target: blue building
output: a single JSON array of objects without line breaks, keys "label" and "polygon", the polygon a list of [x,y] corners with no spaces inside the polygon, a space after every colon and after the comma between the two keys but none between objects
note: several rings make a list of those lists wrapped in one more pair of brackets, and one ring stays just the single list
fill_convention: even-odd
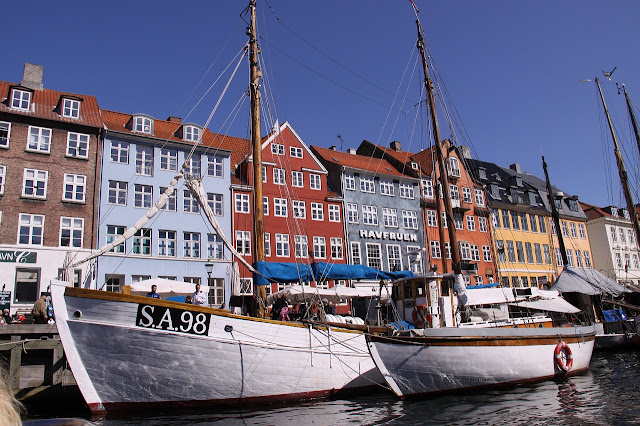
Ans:
[{"label": "blue building", "polygon": [[[103,137],[99,204],[98,247],[108,244],[143,217],[167,188],[184,163],[186,168],[187,177],[200,176],[209,202],[225,235],[231,236],[230,150],[223,148],[225,136],[214,134],[193,123],[183,123],[179,118],[171,117],[167,120],[158,120],[143,114],[126,114],[101,110],[106,132]],[[163,278],[207,285],[209,277],[205,267],[208,260],[215,264],[209,282],[211,289],[209,296],[210,305],[219,306],[224,302],[228,307],[233,271],[231,256],[204,216],[197,201],[190,193],[181,180],[164,208],[130,239],[98,258],[95,271],[96,287],[109,291],[121,291],[124,285],[152,278]],[[194,154],[185,165],[185,160],[195,144]]]}]

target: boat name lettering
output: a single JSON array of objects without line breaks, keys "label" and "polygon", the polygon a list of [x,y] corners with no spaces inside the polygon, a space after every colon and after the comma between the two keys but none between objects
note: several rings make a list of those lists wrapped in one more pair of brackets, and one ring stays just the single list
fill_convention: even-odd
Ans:
[{"label": "boat name lettering", "polygon": [[194,312],[186,310],[143,304],[139,304],[138,307],[136,321],[136,326],[147,328],[159,329],[198,335],[207,335],[209,328],[211,316],[202,312]]},{"label": "boat name lettering", "polygon": [[37,252],[21,251],[0,251],[0,262],[15,263],[36,263],[37,257]]},{"label": "boat name lettering", "polygon": [[413,234],[404,233],[388,232],[376,231],[360,230],[359,233],[360,238],[370,238],[390,240],[400,241],[415,242],[417,241],[417,235]]}]

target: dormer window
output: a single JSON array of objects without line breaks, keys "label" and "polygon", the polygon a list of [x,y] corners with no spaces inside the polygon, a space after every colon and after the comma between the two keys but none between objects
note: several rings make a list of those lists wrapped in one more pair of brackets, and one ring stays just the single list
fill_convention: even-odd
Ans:
[{"label": "dormer window", "polygon": [[578,204],[577,200],[570,198],[572,199],[568,199],[568,203],[569,207],[570,210],[576,212],[578,211]]},{"label": "dormer window", "polygon": [[188,125],[184,127],[184,140],[187,141],[198,142],[200,139],[201,130],[198,126]]},{"label": "dormer window", "polygon": [[79,118],[80,105],[80,101],[75,99],[63,98],[62,109],[62,116],[70,118]]},{"label": "dormer window", "polygon": [[458,159],[454,157],[451,157],[447,159],[447,167],[448,173],[450,177],[460,177],[460,171]]},{"label": "dormer window", "polygon": [[529,191],[528,194],[529,200],[529,204],[533,205],[537,205],[536,200],[535,192],[531,191]]},{"label": "dormer window", "polygon": [[419,166],[418,168],[418,163],[414,162],[411,162],[411,165],[412,169],[417,170],[418,170]]},{"label": "dormer window", "polygon": [[519,201],[518,191],[517,188],[513,187],[510,188],[510,192],[511,198],[513,203],[518,203]]},{"label": "dormer window", "polygon": [[11,107],[14,108],[24,110],[29,110],[30,106],[31,98],[32,93],[28,91],[19,89],[13,89],[11,101]]},{"label": "dormer window", "polygon": [[502,179],[500,175],[498,174],[500,173],[495,173],[491,176],[494,177],[496,181],[502,181]]},{"label": "dormer window", "polygon": [[619,217],[618,215],[618,211],[617,207],[613,206],[611,208],[611,213],[614,218],[618,218]]},{"label": "dormer window", "polygon": [[153,121],[151,118],[143,116],[134,116],[133,131],[142,133],[151,134],[153,133]]},{"label": "dormer window", "polygon": [[522,185],[522,178],[520,176],[516,176],[515,178],[516,184],[519,187],[523,186]]},{"label": "dormer window", "polygon": [[494,184],[491,184],[491,196],[495,199],[500,199],[499,189],[498,185]]},{"label": "dormer window", "polygon": [[485,168],[479,168],[478,170],[478,174],[480,179],[487,179],[486,170]]},{"label": "dormer window", "polygon": [[628,210],[626,209],[624,209],[622,210],[624,218],[628,220],[630,220],[630,216]]}]

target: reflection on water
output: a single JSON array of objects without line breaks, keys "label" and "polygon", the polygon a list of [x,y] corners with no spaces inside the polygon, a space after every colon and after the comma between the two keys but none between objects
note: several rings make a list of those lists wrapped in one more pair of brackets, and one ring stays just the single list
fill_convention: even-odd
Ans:
[{"label": "reflection on water", "polygon": [[[357,424],[421,424],[432,425],[445,424],[467,425],[486,424],[567,425],[614,425],[640,423],[640,405],[636,402],[640,394],[640,356],[637,352],[594,353],[589,373],[561,380],[521,386],[505,390],[480,391],[467,395],[452,395],[420,400],[400,401],[387,392],[348,400],[326,401],[256,410],[198,411],[123,418],[94,420],[95,424],[111,426],[135,425],[194,424],[203,425],[221,423],[232,425],[265,425],[288,424],[302,425]],[[66,413],[56,413],[62,417]]]}]

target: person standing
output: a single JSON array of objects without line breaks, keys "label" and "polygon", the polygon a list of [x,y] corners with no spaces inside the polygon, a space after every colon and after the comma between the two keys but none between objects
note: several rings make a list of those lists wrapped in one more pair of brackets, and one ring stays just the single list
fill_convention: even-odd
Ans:
[{"label": "person standing", "polygon": [[151,292],[147,293],[146,297],[161,299],[160,295],[157,292],[157,284],[156,286],[155,284],[151,286]]},{"label": "person standing", "polygon": [[199,289],[201,288],[200,284],[196,284],[196,289],[192,296],[192,304],[197,305],[205,305],[206,303],[206,294]]},{"label": "person standing", "polygon": [[46,296],[42,295],[35,303],[32,309],[33,320],[35,324],[47,324],[46,301]]}]

